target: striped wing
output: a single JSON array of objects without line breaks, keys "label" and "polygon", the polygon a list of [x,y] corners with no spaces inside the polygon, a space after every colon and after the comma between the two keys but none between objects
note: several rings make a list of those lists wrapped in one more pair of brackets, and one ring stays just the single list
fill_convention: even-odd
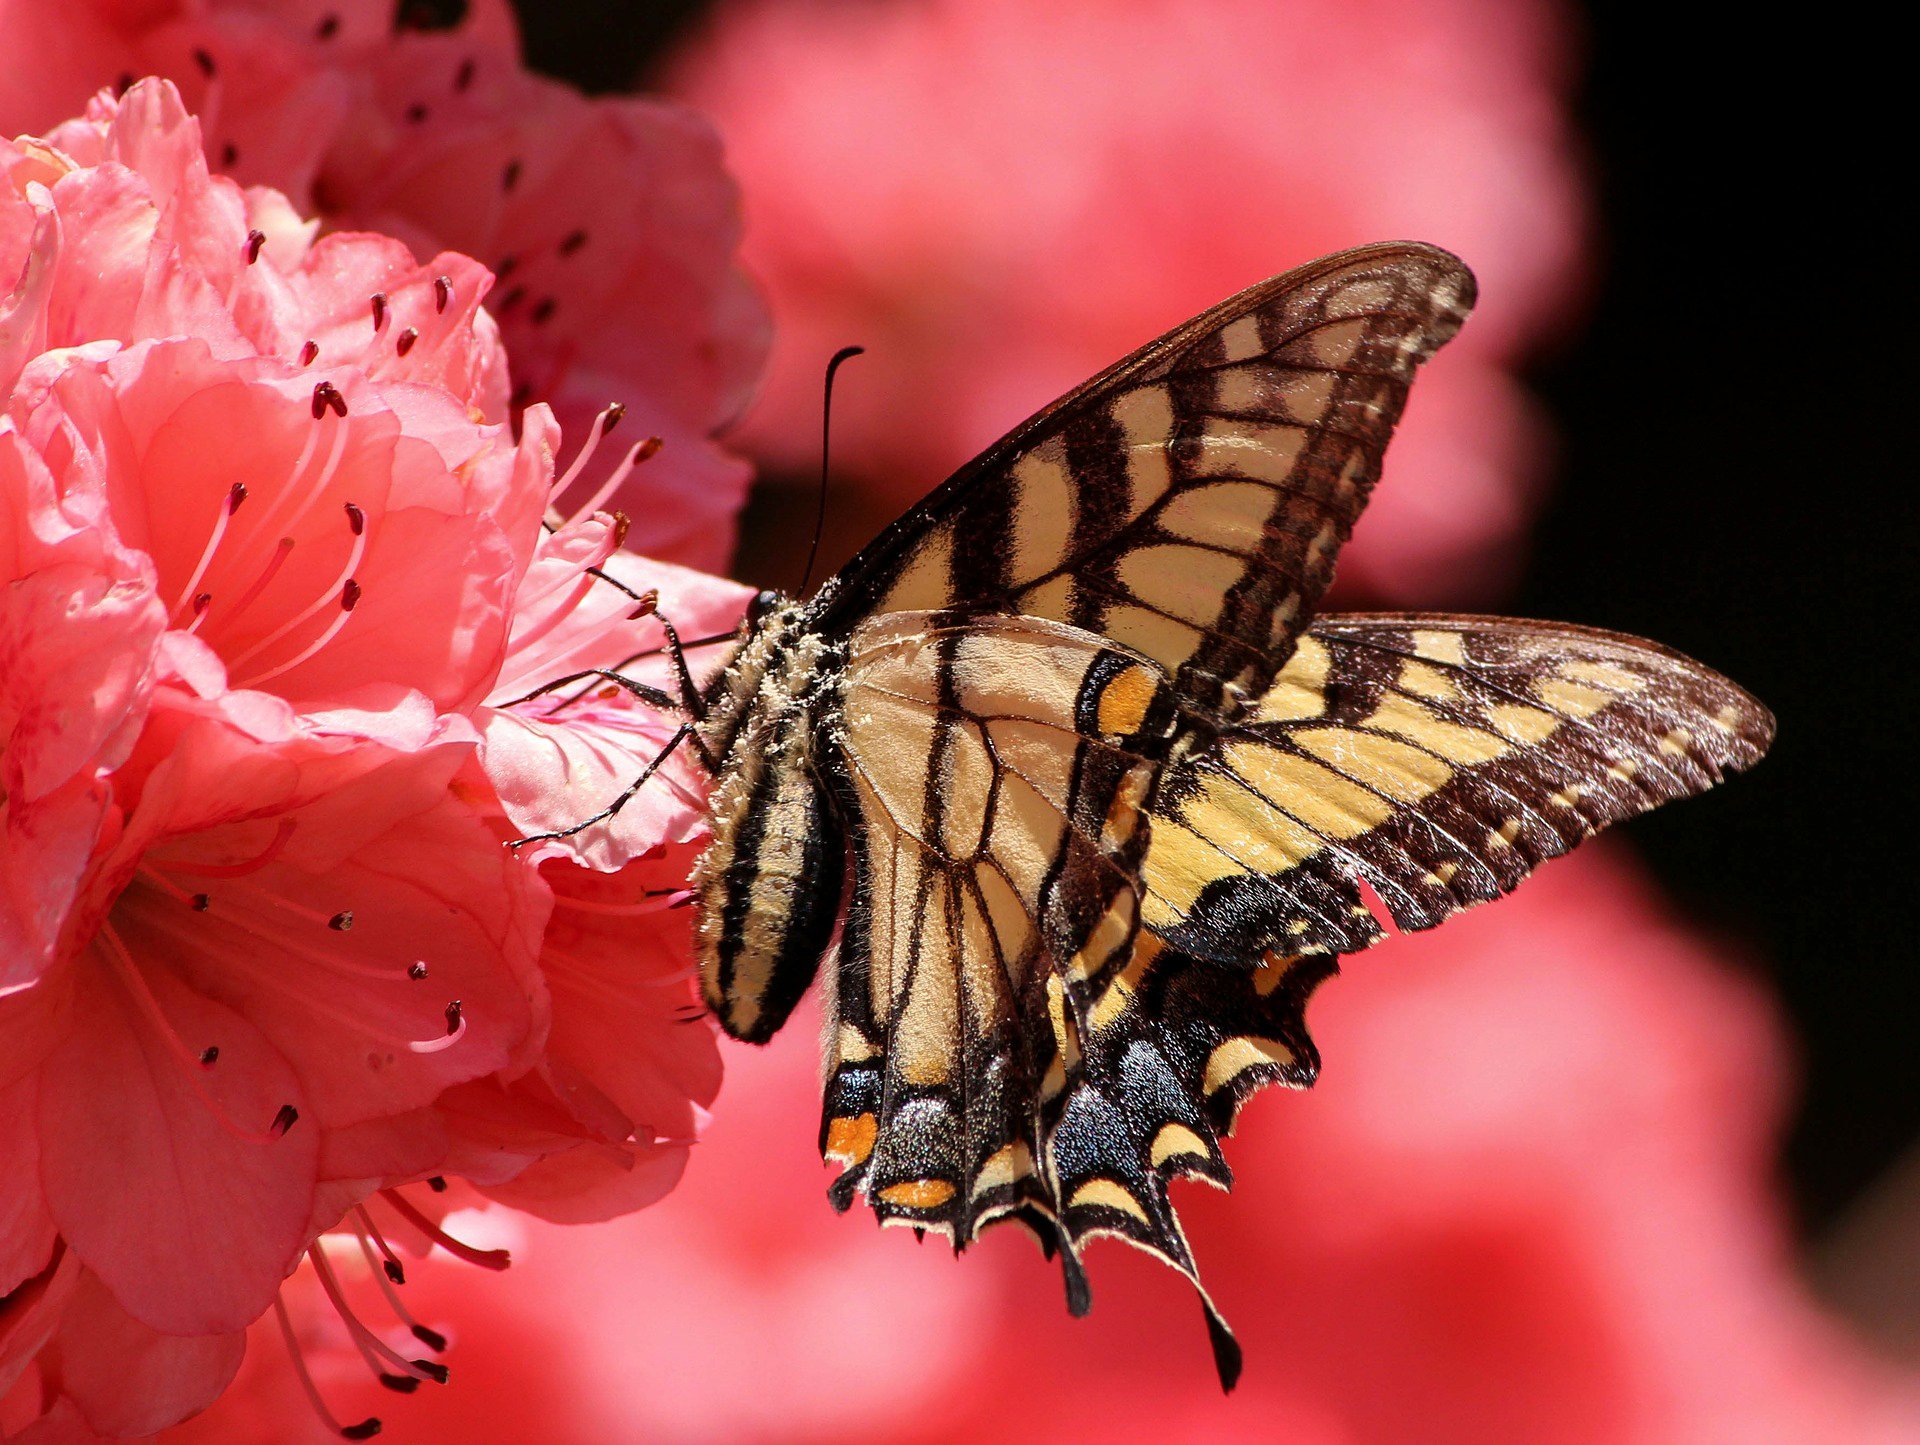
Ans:
[{"label": "striped wing", "polygon": [[1755,699],[1720,675],[1656,644],[1598,630],[1497,618],[1402,614],[1321,617],[1255,710],[1211,747],[1168,769],[1154,804],[1142,921],[1172,945],[1223,962],[1247,964],[1268,951],[1345,953],[1376,942],[1381,927],[1357,886],[1364,880],[1403,930],[1433,927],[1456,910],[1510,892],[1533,868],[1607,825],[1696,792],[1760,759],[1773,735],[1773,718]]},{"label": "striped wing", "polygon": [[1396,242],[1342,253],[1252,287],[1120,362],[1010,433],[877,539],[816,600],[821,628],[843,634],[868,614],[953,607],[1027,614],[1104,634],[1158,662],[1173,678],[1182,709],[1206,724],[1233,716],[1268,687],[1330,581],[1334,560],[1366,500],[1416,367],[1457,331],[1474,297],[1473,277],[1455,257],[1430,246]]},{"label": "striped wing", "polygon": [[[863,1192],[881,1219],[947,1233],[961,1249],[992,1221],[1012,1217],[1062,1253],[1075,1311],[1090,1301],[1077,1246],[1091,1232],[1125,1233],[1199,1281],[1162,1184],[1174,1171],[1203,1169],[1224,1183],[1211,1125],[1179,1049],[1174,1061],[1153,1053],[1152,1015],[1133,1006],[1159,944],[1137,933],[1144,808],[1166,752],[1174,714],[1167,677],[1151,662],[1061,624],[1013,616],[912,613],[881,618],[856,631],[844,686],[842,747],[856,823],[854,893],[838,962],[821,1141],[824,1155],[845,1166],[832,1195],[842,1209]],[[1206,1308],[1224,1377],[1238,1372],[1238,1351],[1210,1303]],[[1227,1023],[1193,1000],[1179,1010],[1198,1038]],[[1145,1051],[1118,1047],[1123,1033],[1143,1039]]]}]

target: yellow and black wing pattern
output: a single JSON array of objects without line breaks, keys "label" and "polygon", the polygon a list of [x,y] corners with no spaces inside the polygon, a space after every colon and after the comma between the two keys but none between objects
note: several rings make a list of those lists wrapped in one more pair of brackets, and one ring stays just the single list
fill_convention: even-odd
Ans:
[{"label": "yellow and black wing pattern", "polygon": [[1313,986],[1381,935],[1374,900],[1400,928],[1420,928],[1514,887],[1528,871],[1602,826],[1703,788],[1761,756],[1772,734],[1768,713],[1723,677],[1653,644],[1577,628],[1467,616],[1317,616],[1337,553],[1366,502],[1416,369],[1460,328],[1475,289],[1462,263],[1434,247],[1392,243],[1340,254],[1254,287],[1135,353],[1016,429],[891,527],[807,604],[783,603],[754,625],[710,699],[702,733],[719,770],[714,844],[702,866],[703,979],[723,1026],[756,1041],[778,1028],[814,973],[843,870],[848,896],[829,977],[822,1152],[843,1169],[830,1192],[841,1209],[863,1195],[882,1221],[947,1234],[957,1250],[1001,1219],[1025,1224],[1064,1265],[1070,1307],[1089,1306],[1081,1248],[1098,1234],[1118,1235],[1171,1263],[1199,1290],[1223,1384],[1238,1377],[1240,1350],[1204,1290],[1167,1191],[1178,1176],[1231,1184],[1220,1141],[1258,1087],[1311,1084],[1319,1065],[1303,1017]]},{"label": "yellow and black wing pattern", "polygon": [[1400,929],[1428,929],[1463,907],[1509,892],[1531,870],[1601,828],[1704,789],[1760,758],[1772,739],[1772,716],[1754,698],[1718,674],[1657,644],[1593,629],[1491,617],[1383,613],[1318,618],[1259,705],[1209,747],[1177,761],[1161,778],[1153,807],[1153,844],[1144,869],[1145,925],[1169,943],[1221,963],[1245,966],[1269,952],[1351,953],[1376,942],[1382,928],[1358,887],[1364,881]]},{"label": "yellow and black wing pattern", "polygon": [[933,608],[1007,612],[1058,621],[1111,639],[1156,661],[1172,678],[1183,716],[1202,729],[1239,712],[1267,688],[1330,581],[1335,560],[1379,475],[1382,456],[1418,366],[1457,332],[1474,300],[1474,279],[1456,257],[1430,246],[1393,243],[1342,253],[1252,287],[1126,358],[1020,426],[897,522],[824,589],[814,611],[824,629],[849,628],[862,616]]}]

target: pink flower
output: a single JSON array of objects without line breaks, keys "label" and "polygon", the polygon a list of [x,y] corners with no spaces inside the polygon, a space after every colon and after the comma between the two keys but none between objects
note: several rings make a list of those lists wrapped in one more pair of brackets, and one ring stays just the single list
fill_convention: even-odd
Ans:
[{"label": "pink flower", "polygon": [[[1097,1250],[1090,1261],[1098,1307],[1083,1322],[1066,1317],[1056,1274],[1015,1231],[995,1232],[957,1264],[945,1250],[832,1213],[817,1152],[817,1044],[805,1019],[730,1062],[729,1097],[679,1189],[646,1215],[589,1232],[528,1223],[515,1241],[516,1271],[499,1281],[436,1270],[417,1285],[422,1311],[467,1322],[461,1360],[498,1388],[417,1395],[415,1420],[425,1437],[823,1442],[845,1438],[850,1357],[865,1429],[892,1441],[1004,1440],[1012,1400],[1028,1433],[1185,1440],[1659,1442],[1725,1439],[1857,1442],[1911,1440],[1920,1421],[1913,1377],[1874,1361],[1820,1312],[1794,1273],[1768,1163],[1789,1093],[1780,1024],[1749,979],[1665,912],[1639,873],[1602,848],[1550,867],[1505,904],[1351,960],[1309,1011],[1327,1070],[1310,1095],[1266,1094],[1228,1149],[1238,1182],[1231,1197],[1193,1188],[1180,1201],[1208,1284],[1247,1344],[1248,1370],[1233,1397],[1217,1396],[1200,1321],[1180,1281],[1128,1249]],[[244,1438],[248,1422],[276,1418],[264,1375],[203,1417],[203,1438]],[[342,1390],[342,1408],[377,1409],[377,1391]],[[633,1360],[675,1360],[634,1387]]]},{"label": "pink flower", "polygon": [[[552,1219],[602,1218],[650,1204],[674,1185],[719,1080],[712,1030],[696,1016],[683,883],[702,836],[700,779],[673,758],[634,806],[578,832],[641,774],[671,732],[649,689],[667,683],[659,611],[679,619],[693,648],[736,624],[745,589],[619,552],[626,521],[592,510],[658,443],[594,471],[591,445],[559,479],[589,492],[578,516],[542,525],[556,494],[557,429],[545,405],[503,420],[504,356],[480,302],[490,277],[452,252],[422,267],[400,242],[372,234],[314,235],[283,198],[208,174],[195,122],[165,82],[145,82],[47,134],[0,148],[0,274],[18,275],[0,327],[0,846],[0,1146],[0,1422],[45,1433],[149,1434],[204,1406],[234,1373],[242,1339],[302,1260],[376,1371],[437,1378],[376,1339],[345,1301],[320,1235],[344,1229],[350,1248],[439,1247],[497,1265],[437,1227],[438,1207],[398,1187],[451,1174]],[[501,845],[526,831],[562,834],[521,856]]]},{"label": "pink flower", "polygon": [[[69,61],[8,105],[12,127],[46,127],[117,76],[159,73],[175,81],[207,121],[207,152],[240,181],[275,187],[335,229],[389,233],[423,255],[451,248],[481,259],[502,278],[493,302],[514,359],[512,409],[544,399],[575,437],[609,401],[626,405],[636,431],[663,438],[660,460],[634,475],[619,497],[637,545],[654,555],[710,568],[726,561],[749,469],[714,441],[743,407],[767,346],[765,311],[735,263],[736,199],[710,126],[675,105],[635,99],[588,99],[521,66],[511,11],[502,3],[475,4],[457,29],[429,35],[395,27],[392,5],[363,3],[272,6],[225,0],[202,6],[159,0],[151,4],[70,7],[65,20],[0,13],[0,55],[22,37],[56,49]],[[509,394],[503,363],[476,402],[492,420],[506,417]],[[315,332],[292,327],[283,355]]]},{"label": "pink flower", "polygon": [[1253,281],[1337,248],[1399,235],[1434,240],[1467,257],[1481,277],[1485,306],[1416,395],[1367,525],[1342,558],[1342,581],[1391,601],[1488,599],[1514,563],[1546,447],[1543,423],[1512,368],[1559,320],[1578,269],[1582,209],[1560,99],[1568,68],[1560,12],[1537,0],[1453,0],[1441,6],[1230,0],[1121,6],[1089,0],[1038,7],[1013,0],[943,0],[881,8],[792,2],[719,6],[711,32],[681,58],[673,88],[719,120],[749,203],[747,256],[781,321],[765,395],[742,437],[756,454],[812,487],[824,359],[847,342],[869,348],[836,399],[834,456],[853,484],[831,510],[847,542],[860,541],[1011,425],[1154,335]]}]

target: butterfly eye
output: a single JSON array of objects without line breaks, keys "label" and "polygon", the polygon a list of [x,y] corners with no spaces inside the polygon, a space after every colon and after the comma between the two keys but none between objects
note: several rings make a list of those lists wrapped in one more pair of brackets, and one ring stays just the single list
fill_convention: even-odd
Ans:
[{"label": "butterfly eye", "polygon": [[749,628],[756,627],[771,613],[781,600],[781,593],[771,590],[762,590],[753,597],[746,608],[745,621]]}]

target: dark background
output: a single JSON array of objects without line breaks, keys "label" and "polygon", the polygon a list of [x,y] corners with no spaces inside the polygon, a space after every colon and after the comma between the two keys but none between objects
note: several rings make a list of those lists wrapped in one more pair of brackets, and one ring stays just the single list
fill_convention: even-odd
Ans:
[{"label": "dark background", "polygon": [[[1913,377],[1912,242],[1897,243],[1888,216],[1912,163],[1872,151],[1878,129],[1859,98],[1891,92],[1894,49],[1852,32],[1765,26],[1761,11],[1733,12],[1586,6],[1587,63],[1577,107],[1597,188],[1600,279],[1588,325],[1531,378],[1560,421],[1564,461],[1514,613],[1571,619],[1655,636],[1734,675],[1775,708],[1782,726],[1773,756],[1753,778],[1634,825],[1631,838],[1696,918],[1747,945],[1790,1012],[1802,1050],[1803,1093],[1783,1164],[1805,1230],[1817,1234],[1920,1133],[1920,970],[1906,920],[1920,881],[1911,736],[1920,707],[1910,621],[1920,531],[1909,445],[1897,432]],[[700,0],[634,5],[607,0],[519,1],[529,63],[591,90],[621,89],[705,10]]]}]

